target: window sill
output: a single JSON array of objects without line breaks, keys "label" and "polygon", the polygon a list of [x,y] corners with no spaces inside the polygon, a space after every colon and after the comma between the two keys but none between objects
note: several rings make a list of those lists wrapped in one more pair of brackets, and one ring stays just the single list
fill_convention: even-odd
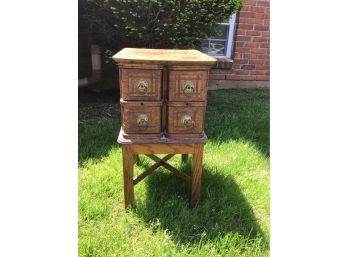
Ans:
[{"label": "window sill", "polygon": [[215,69],[231,69],[233,64],[233,60],[229,58],[225,57],[213,57],[217,59],[217,61],[213,66],[212,68]]}]

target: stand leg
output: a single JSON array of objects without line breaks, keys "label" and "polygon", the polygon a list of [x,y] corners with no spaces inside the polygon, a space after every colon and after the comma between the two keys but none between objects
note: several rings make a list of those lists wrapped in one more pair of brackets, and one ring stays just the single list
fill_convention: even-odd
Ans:
[{"label": "stand leg", "polygon": [[139,155],[137,155],[139,154],[135,155],[135,162],[138,166],[139,164]]},{"label": "stand leg", "polygon": [[201,184],[202,166],[203,153],[204,145],[202,144],[195,144],[194,149],[192,165],[192,169],[191,188],[191,196],[190,203],[189,208],[195,207],[200,197]]},{"label": "stand leg", "polygon": [[123,145],[122,147],[123,163],[123,168],[124,188],[124,193],[125,209],[126,209],[132,205],[134,201],[134,195],[133,174],[133,169],[135,161],[135,155],[131,152],[131,147],[127,145]]},{"label": "stand leg", "polygon": [[182,154],[181,157],[182,162],[187,162],[188,158],[188,154]]}]

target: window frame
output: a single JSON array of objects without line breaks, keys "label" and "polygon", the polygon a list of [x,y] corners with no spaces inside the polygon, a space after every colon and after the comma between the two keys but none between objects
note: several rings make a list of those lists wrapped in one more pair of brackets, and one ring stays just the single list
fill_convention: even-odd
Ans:
[{"label": "window frame", "polygon": [[[229,27],[225,45],[226,48],[225,55],[218,55],[206,53],[209,55],[213,57],[218,59],[221,58],[223,59],[224,58],[232,59],[233,55],[234,39],[235,30],[236,24],[236,15],[235,13],[231,15],[227,23],[217,23],[220,25],[228,25]],[[217,40],[218,42],[218,39],[211,38],[207,38],[208,42],[208,45],[210,45],[210,40]]]}]

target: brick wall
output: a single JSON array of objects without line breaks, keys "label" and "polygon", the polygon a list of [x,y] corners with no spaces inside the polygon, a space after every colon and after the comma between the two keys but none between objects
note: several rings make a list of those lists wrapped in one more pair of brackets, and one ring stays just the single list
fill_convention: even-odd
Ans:
[{"label": "brick wall", "polygon": [[257,80],[262,81],[269,80],[270,74],[269,62],[270,48],[269,21],[270,23],[270,9],[269,0],[244,0],[244,6],[238,15],[236,27],[236,34],[234,38],[233,64],[231,69],[212,69],[211,72],[210,79],[215,80]]}]

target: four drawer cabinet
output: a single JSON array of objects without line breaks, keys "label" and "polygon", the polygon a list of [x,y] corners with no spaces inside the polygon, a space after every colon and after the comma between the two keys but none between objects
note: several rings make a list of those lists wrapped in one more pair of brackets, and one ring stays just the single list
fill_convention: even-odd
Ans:
[{"label": "four drawer cabinet", "polygon": [[119,64],[120,85],[122,130],[125,138],[189,138],[202,137],[204,133],[204,121],[210,67],[217,61],[215,59],[196,50],[174,50],[125,48],[112,57]]}]

